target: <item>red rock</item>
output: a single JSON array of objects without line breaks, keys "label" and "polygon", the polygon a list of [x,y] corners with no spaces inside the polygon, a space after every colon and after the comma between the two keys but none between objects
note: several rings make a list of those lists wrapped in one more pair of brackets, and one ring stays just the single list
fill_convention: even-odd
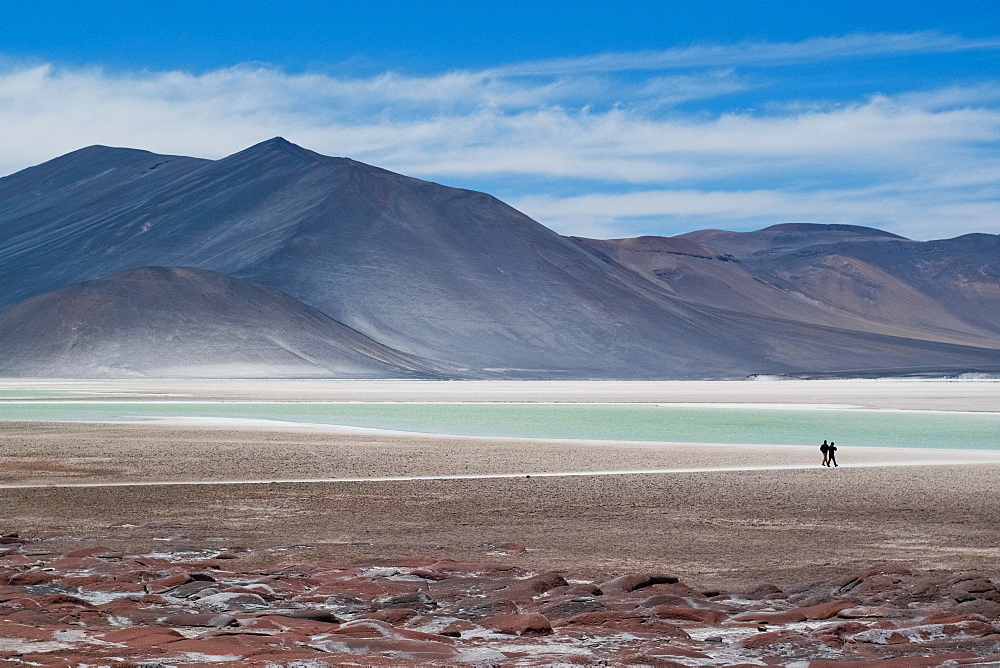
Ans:
[{"label": "red rock", "polygon": [[667,596],[672,595],[687,599],[693,599],[700,600],[705,598],[702,592],[683,583],[655,583],[646,587],[643,587],[639,593],[644,596],[650,597],[658,595],[662,595]]},{"label": "red rock", "polygon": [[398,566],[402,568],[408,568],[408,569],[425,567],[437,562],[439,559],[434,558],[412,557],[410,558],[406,558],[393,562]]},{"label": "red rock", "polygon": [[545,616],[537,613],[522,613],[502,615],[487,618],[480,621],[484,626],[500,633],[519,636],[528,635],[533,636],[548,635],[553,632],[550,622]]},{"label": "red rock", "polygon": [[346,623],[330,633],[339,637],[370,638],[400,638],[412,640],[424,640],[438,642],[443,640],[437,635],[393,627],[385,622],[374,620],[358,620]]},{"label": "red rock", "polygon": [[957,614],[953,612],[944,610],[938,610],[933,612],[918,623],[921,624],[951,624],[964,621],[968,621],[972,619],[967,615]]},{"label": "red rock", "polygon": [[773,624],[783,624],[794,623],[809,620],[824,620],[834,616],[841,610],[852,607],[853,603],[845,601],[832,601],[827,603],[801,608],[797,608],[782,612],[750,612],[742,613],[733,617],[733,621],[750,622],[759,622]]},{"label": "red rock", "polygon": [[[507,591],[522,590],[530,597],[543,594],[557,587],[567,586],[567,582],[559,572],[552,571],[519,581],[509,587]],[[512,596],[510,597],[519,600]]]},{"label": "red rock", "polygon": [[439,581],[447,579],[452,576],[450,574],[424,567],[412,569],[411,575],[429,580]]},{"label": "red rock", "polygon": [[337,628],[336,624],[308,619],[293,618],[281,615],[265,615],[240,622],[242,627],[253,629],[258,628],[273,629],[292,632],[307,636],[318,635],[328,633]]},{"label": "red rock", "polygon": [[558,620],[557,624],[558,628],[596,626],[624,632],[639,633],[653,633],[666,637],[689,638],[688,634],[678,627],[670,623],[656,618],[647,612],[635,611],[607,611],[580,614],[567,619]]},{"label": "red rock", "polygon": [[35,599],[29,598],[12,598],[6,600],[2,603],[0,603],[0,608],[12,610],[19,610],[27,608],[41,608],[42,606]]},{"label": "red rock", "polygon": [[180,653],[195,653],[216,656],[228,656],[235,660],[266,648],[279,648],[283,645],[269,636],[262,636],[247,634],[236,636],[221,636],[192,639],[181,639],[159,645],[169,655],[176,655]]},{"label": "red rock", "polygon": [[847,661],[837,660],[811,660],[807,668],[927,668],[939,666],[951,660],[955,660],[959,658],[971,658],[964,654],[956,655],[951,654],[932,657],[913,656],[909,657],[885,658],[874,660]]},{"label": "red rock", "polygon": [[898,608],[887,606],[852,606],[854,607],[845,608],[837,612],[836,616],[840,618],[849,619],[876,618],[897,618],[911,616],[913,612]]},{"label": "red rock", "polygon": [[67,588],[79,588],[91,585],[99,585],[103,583],[112,581],[111,577],[107,575],[95,574],[90,575],[61,577],[59,580],[60,585]]},{"label": "red rock", "polygon": [[446,559],[437,561],[427,567],[431,570],[435,571],[470,572],[481,573],[485,574],[490,573],[509,573],[516,570],[514,567],[510,566],[492,563],[458,562],[450,559]]},{"label": "red rock", "polygon": [[0,566],[29,566],[38,562],[38,560],[22,554],[6,554],[0,557]]},{"label": "red rock", "polygon": [[649,610],[655,616],[661,619],[672,619],[692,621],[714,626],[719,625],[728,618],[727,614],[719,611],[704,609],[663,605],[658,605]]},{"label": "red rock", "polygon": [[190,575],[185,573],[178,573],[168,577],[151,581],[146,584],[146,591],[156,594],[163,593],[175,588],[193,581]]},{"label": "red rock", "polygon": [[58,626],[60,623],[58,618],[59,612],[54,615],[50,614],[43,608],[28,608],[21,610],[5,614],[6,619],[10,621],[31,626]]},{"label": "red rock", "polygon": [[49,630],[41,629],[34,625],[23,624],[9,621],[0,620],[0,638],[15,638],[39,641],[51,641],[53,638],[53,631]]},{"label": "red rock", "polygon": [[418,591],[388,598],[378,602],[379,607],[384,608],[412,608],[425,609],[433,604],[427,594],[422,591]]},{"label": "red rock", "polygon": [[660,574],[628,574],[612,579],[597,586],[606,594],[629,592],[648,587],[655,584],[674,584],[679,582],[679,578],[673,576]]},{"label": "red rock", "polygon": [[708,659],[712,657],[702,652],[689,648],[683,647],[676,645],[662,645],[653,648],[647,649],[644,654],[654,657],[667,656],[678,656],[697,659]]},{"label": "red rock", "polygon": [[474,631],[483,628],[464,620],[456,620],[448,625],[438,633],[441,635],[451,637],[460,637],[462,633]]},{"label": "red rock", "polygon": [[418,615],[418,611],[407,608],[391,608],[364,614],[358,617],[362,619],[370,619],[379,620],[394,625],[400,624]]},{"label": "red rock", "polygon": [[166,591],[170,596],[178,598],[187,598],[199,592],[209,589],[215,589],[218,583],[203,581],[192,581],[178,586],[171,590]]},{"label": "red rock", "polygon": [[975,614],[980,615],[988,619],[1000,619],[1000,603],[992,600],[984,599],[976,599],[974,600],[966,601],[959,604],[955,609],[961,613],[966,614]]},{"label": "red rock", "polygon": [[194,603],[200,608],[205,608],[222,612],[238,612],[244,610],[259,610],[268,606],[268,602],[256,594],[220,593],[200,598]]},{"label": "red rock", "polygon": [[238,593],[253,594],[258,596],[266,601],[275,601],[281,599],[269,586],[260,584],[249,584],[223,588],[220,593]]},{"label": "red rock", "polygon": [[602,595],[603,593],[597,585],[590,583],[575,583],[570,585],[564,590],[560,590],[560,593],[567,596],[586,597],[592,597]]},{"label": "red rock", "polygon": [[309,594],[316,596],[351,596],[369,600],[379,598],[396,596],[413,593],[421,583],[410,581],[393,581],[380,578],[378,582],[365,578],[342,578],[334,580],[329,580]]},{"label": "red rock", "polygon": [[290,611],[282,611],[273,613],[285,617],[308,620],[332,624],[338,624],[342,621],[336,617],[332,611],[325,609],[304,608]]},{"label": "red rock", "polygon": [[[382,665],[434,665],[440,663],[451,664],[459,654],[451,645],[440,642],[424,641],[393,638],[369,638],[336,637],[314,642],[313,646],[320,648],[326,652],[365,656],[353,658],[352,664],[360,658],[363,665],[375,665],[380,655],[391,658],[393,662]],[[329,660],[327,655],[320,658],[324,660]]]},{"label": "red rock", "polygon": [[945,624],[944,623],[941,631],[945,636],[952,637],[966,638],[971,637],[981,637],[989,635],[1000,634],[1000,629],[990,624],[974,620],[967,620]]},{"label": "red rock", "polygon": [[647,598],[638,603],[638,607],[651,608],[660,605],[669,605],[679,607],[690,607],[690,602],[684,597],[671,594],[658,594]]},{"label": "red rock", "polygon": [[92,609],[96,609],[96,606],[80,598],[66,594],[49,594],[35,597],[36,602],[44,606],[71,606]]},{"label": "red rock", "polygon": [[455,601],[451,614],[456,617],[469,620],[478,619],[503,615],[517,614],[519,610],[516,604],[512,601],[504,599],[466,599]]},{"label": "red rock", "polygon": [[846,609],[854,605],[851,601],[836,600],[811,606],[796,609],[808,620],[825,620],[835,616],[842,610]]},{"label": "red rock", "polygon": [[47,584],[53,582],[56,578],[52,573],[43,571],[33,570],[15,574],[9,578],[9,584],[15,586],[31,586]]},{"label": "red rock", "polygon": [[646,652],[639,652],[624,654],[620,659],[620,665],[625,666],[639,666],[653,668],[687,668],[688,664],[679,662]]},{"label": "red rock", "polygon": [[79,586],[80,590],[86,592],[132,593],[146,593],[144,585],[140,583],[128,582],[118,582],[110,581],[92,583]]},{"label": "red rock", "polygon": [[767,648],[772,650],[775,646],[788,645],[796,647],[805,647],[816,644],[814,640],[803,634],[795,631],[785,630],[764,632],[751,636],[740,641],[740,646],[746,649],[758,650]]},{"label": "red rock", "polygon": [[79,550],[66,554],[65,557],[69,558],[92,557],[108,559],[119,559],[123,557],[122,553],[107,547],[102,546],[98,547],[87,548]]},{"label": "red rock", "polygon": [[600,601],[593,598],[585,597],[587,598],[566,598],[547,603],[538,607],[537,612],[544,615],[551,620],[555,620],[564,619],[578,615],[591,612],[601,612],[607,610],[607,606]]},{"label": "red rock", "polygon": [[61,572],[71,572],[75,571],[80,572],[92,570],[106,563],[99,559],[92,557],[70,557],[66,556],[49,562],[45,566]]},{"label": "red rock", "polygon": [[[431,662],[436,661],[452,661],[458,653],[450,644],[452,640],[440,636],[391,627],[386,623],[373,620],[363,620],[349,623],[329,633],[327,639],[315,641],[313,645],[328,652],[376,654],[396,652],[413,661]],[[369,657],[365,657],[365,663],[369,662]]]},{"label": "red rock", "polygon": [[863,579],[870,578],[877,575],[910,575],[913,573],[908,569],[900,564],[884,564],[871,567],[860,572],[856,578]]},{"label": "red rock", "polygon": [[487,554],[492,555],[497,555],[512,556],[522,554],[527,551],[526,547],[522,544],[514,542],[504,542],[500,543],[495,543],[487,544],[486,546],[488,550]]},{"label": "red rock", "polygon": [[121,644],[125,645],[131,649],[146,649],[160,646],[185,637],[174,629],[144,626],[114,631],[101,634],[100,639],[106,642]]},{"label": "red rock", "polygon": [[35,564],[38,560],[19,554],[9,554],[0,557],[0,565],[11,566],[27,566]]},{"label": "red rock", "polygon": [[[320,667],[341,665],[348,662],[356,664],[349,656],[345,656],[343,661],[336,660],[335,656],[304,647],[297,647],[293,649],[283,648],[278,651],[271,651],[267,649],[258,650],[251,655],[234,664],[222,664],[216,663],[210,664],[218,668],[243,668],[248,665],[257,668],[274,668],[280,666],[311,666]],[[374,663],[371,665],[392,665],[390,664]]]}]

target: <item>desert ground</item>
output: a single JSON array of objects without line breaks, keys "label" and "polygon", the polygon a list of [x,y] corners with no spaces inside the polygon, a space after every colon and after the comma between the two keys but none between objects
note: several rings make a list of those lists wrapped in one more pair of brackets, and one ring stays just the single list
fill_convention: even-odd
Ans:
[{"label": "desert ground", "polygon": [[[470,561],[485,559],[499,544],[520,543],[527,551],[503,558],[527,570],[567,569],[595,577],[635,571],[670,572],[703,586],[727,587],[835,576],[889,561],[927,572],[978,570],[996,574],[1000,547],[1000,451],[842,448],[839,469],[820,468],[817,448],[794,446],[588,442],[448,437],[250,424],[91,424],[0,422],[0,531],[35,537],[52,551],[67,551],[96,542],[130,554],[190,546],[238,553],[245,563],[267,565],[305,561],[374,562],[430,555]],[[269,381],[7,381],[0,382],[0,390],[72,389],[100,396],[149,395],[214,399],[409,401],[614,401],[849,405],[879,409],[1000,411],[1000,383],[987,381],[559,382]]]}]

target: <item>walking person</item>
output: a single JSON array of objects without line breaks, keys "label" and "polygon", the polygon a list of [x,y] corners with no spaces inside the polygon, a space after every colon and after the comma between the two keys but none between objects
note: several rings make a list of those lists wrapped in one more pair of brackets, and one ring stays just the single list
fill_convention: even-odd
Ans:
[{"label": "walking person", "polygon": [[829,445],[825,439],[820,447],[820,451],[822,454],[823,458],[821,466],[828,466],[828,457]]},{"label": "walking person", "polygon": [[835,443],[831,441],[829,445],[827,465],[829,467],[831,464],[835,467],[840,466],[837,464],[835,454],[838,448],[836,448]]}]

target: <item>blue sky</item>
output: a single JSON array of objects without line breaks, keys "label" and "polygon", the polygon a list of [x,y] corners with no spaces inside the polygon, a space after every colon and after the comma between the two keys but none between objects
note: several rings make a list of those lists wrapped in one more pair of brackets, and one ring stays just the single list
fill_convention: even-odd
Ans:
[{"label": "blue sky", "polygon": [[324,154],[348,156],[433,181],[491,192],[562,233],[601,237],[680,233],[708,227],[745,230],[787,221],[873,225],[914,238],[937,238],[975,231],[1000,233],[1000,7],[991,1],[772,2],[390,2],[65,2],[29,3],[0,0],[0,175],[12,172],[82,146],[97,143],[216,158],[278,134]]}]

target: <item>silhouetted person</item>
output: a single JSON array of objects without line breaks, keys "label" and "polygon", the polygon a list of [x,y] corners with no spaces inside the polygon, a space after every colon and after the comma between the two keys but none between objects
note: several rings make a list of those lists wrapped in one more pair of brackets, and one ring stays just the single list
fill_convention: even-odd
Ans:
[{"label": "silhouetted person", "polygon": [[828,458],[827,465],[828,467],[832,464],[835,468],[839,466],[836,461],[835,452],[836,454],[837,449],[834,442],[830,442],[828,452]]},{"label": "silhouetted person", "polygon": [[822,464],[820,465],[827,466],[828,464],[828,457],[829,445],[825,439],[820,447],[820,451],[823,456]]}]

